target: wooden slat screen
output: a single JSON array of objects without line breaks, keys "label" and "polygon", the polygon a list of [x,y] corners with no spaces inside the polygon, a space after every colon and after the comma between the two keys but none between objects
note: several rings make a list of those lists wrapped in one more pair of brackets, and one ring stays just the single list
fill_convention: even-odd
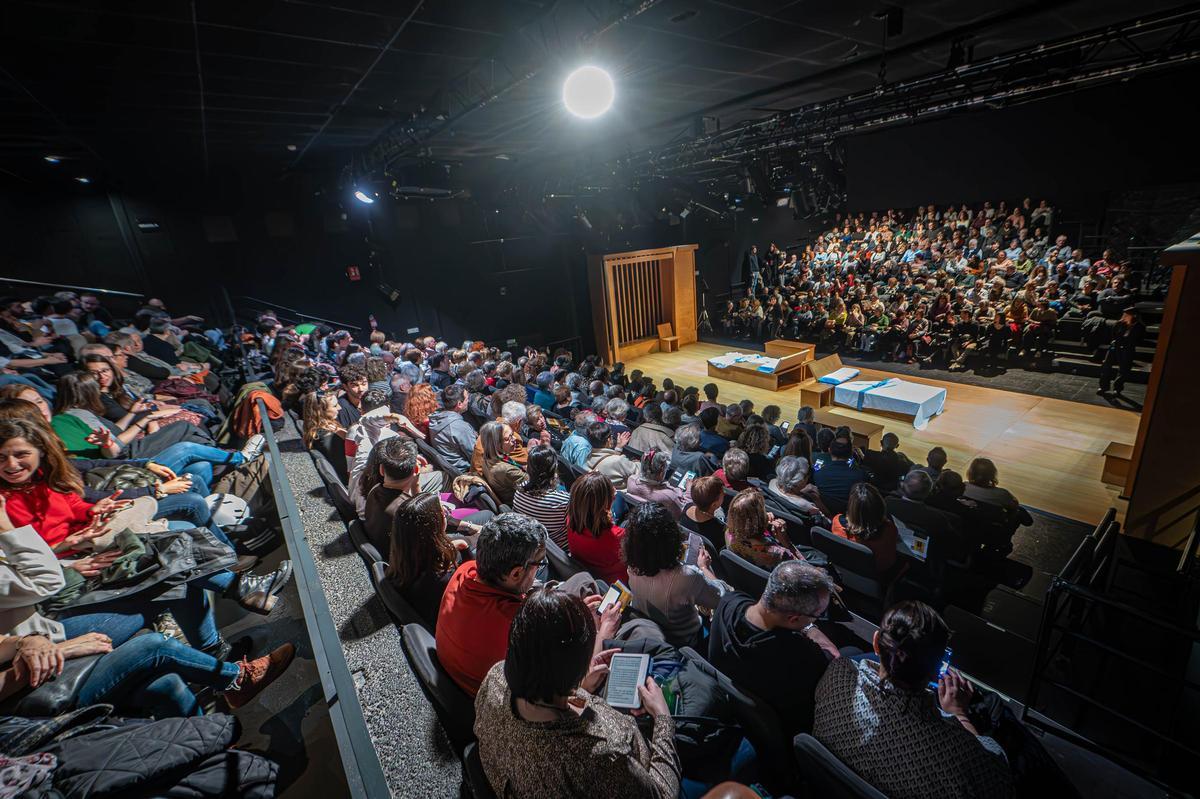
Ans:
[{"label": "wooden slat screen", "polygon": [[609,263],[611,284],[613,288],[614,313],[618,345],[657,336],[657,325],[663,321],[662,312],[663,305],[660,272],[660,258],[641,258],[632,260]]}]

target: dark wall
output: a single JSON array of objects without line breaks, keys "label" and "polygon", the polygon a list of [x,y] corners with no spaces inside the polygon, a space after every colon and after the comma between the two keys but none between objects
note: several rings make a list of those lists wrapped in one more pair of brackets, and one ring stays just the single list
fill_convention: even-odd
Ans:
[{"label": "dark wall", "polygon": [[1112,196],[1124,189],[1193,181],[1200,178],[1200,161],[1194,158],[1196,114],[1194,100],[1186,88],[1200,80],[1200,69],[1188,69],[1132,80],[1002,110],[971,113],[957,117],[851,137],[846,141],[847,187],[851,211],[1006,199],[1011,204],[1025,197],[1046,198],[1074,219],[1099,220]]}]

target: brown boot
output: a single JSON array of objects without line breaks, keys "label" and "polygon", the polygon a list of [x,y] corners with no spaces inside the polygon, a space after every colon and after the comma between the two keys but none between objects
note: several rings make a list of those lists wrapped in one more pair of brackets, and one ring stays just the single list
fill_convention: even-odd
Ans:
[{"label": "brown boot", "polygon": [[224,692],[225,699],[231,709],[238,709],[247,704],[284,671],[293,660],[296,648],[290,643],[286,643],[266,655],[251,661],[243,659],[239,664],[241,672],[236,686]]}]

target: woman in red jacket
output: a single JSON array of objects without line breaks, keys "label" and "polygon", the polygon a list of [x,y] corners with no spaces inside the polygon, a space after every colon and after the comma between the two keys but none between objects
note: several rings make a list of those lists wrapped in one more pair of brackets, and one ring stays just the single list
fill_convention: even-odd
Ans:
[{"label": "woman in red jacket", "polygon": [[621,553],[621,541],[625,531],[613,522],[611,508],[615,495],[613,484],[606,476],[598,472],[589,472],[579,477],[571,486],[567,517],[567,538],[570,554],[596,577],[610,583],[619,580],[627,583],[629,578]]}]

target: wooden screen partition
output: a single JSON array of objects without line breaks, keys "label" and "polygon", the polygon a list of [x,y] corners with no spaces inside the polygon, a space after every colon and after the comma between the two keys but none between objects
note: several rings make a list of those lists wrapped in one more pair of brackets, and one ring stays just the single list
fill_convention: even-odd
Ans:
[{"label": "wooden screen partition", "polygon": [[588,276],[597,352],[609,364],[659,351],[658,325],[669,322],[680,346],[697,341],[697,315],[695,293],[695,251],[699,245],[692,244],[628,252],[589,256]]}]

